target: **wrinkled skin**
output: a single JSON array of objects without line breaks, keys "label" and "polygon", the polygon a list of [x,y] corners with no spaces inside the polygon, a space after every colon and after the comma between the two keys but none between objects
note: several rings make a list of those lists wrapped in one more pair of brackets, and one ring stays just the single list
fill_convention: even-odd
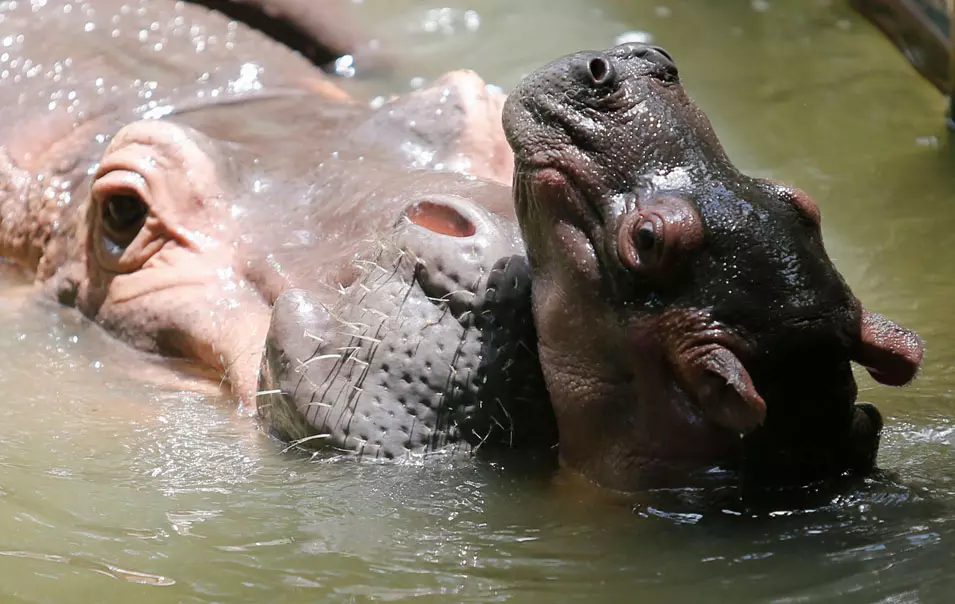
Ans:
[{"label": "wrinkled skin", "polygon": [[[463,388],[470,388],[467,366],[480,367],[483,347],[457,351],[470,318],[443,324],[440,317],[473,303],[454,283],[521,247],[513,217],[509,187],[513,160],[499,127],[503,97],[488,94],[484,82],[470,72],[454,72],[418,92],[397,98],[375,110],[349,99],[306,60],[258,33],[194,5],[148,3],[126,10],[120,1],[99,0],[70,6],[3,5],[0,35],[14,40],[3,59],[11,73],[0,82],[4,118],[0,134],[0,255],[35,273],[41,292],[75,308],[120,339],[143,351],[183,359],[223,380],[249,408],[258,402],[272,432],[286,437],[304,431],[308,419],[274,393],[257,397],[257,378],[274,302],[284,309],[295,301],[331,307],[367,281],[361,273],[374,263],[415,257],[436,259],[435,267],[416,264],[385,284],[406,303],[438,309],[430,314],[447,332],[447,358],[433,357],[443,367],[460,360]],[[450,428],[433,419],[420,447],[438,446]],[[492,412],[471,426],[464,408],[455,416],[470,430],[486,430]],[[526,266],[519,261],[498,270],[505,277]],[[273,362],[268,374],[281,380],[285,370]],[[517,316],[518,329],[529,328],[528,312]],[[380,314],[393,302],[382,290]],[[482,245],[492,249],[490,261],[482,257]],[[508,301],[506,293],[480,298]]]},{"label": "wrinkled skin", "polygon": [[758,480],[810,480],[849,471],[866,472],[873,467],[883,420],[872,405],[854,404],[857,391],[849,361],[861,362],[880,383],[903,386],[915,376],[923,354],[919,336],[863,308],[825,253],[818,208],[806,193],[785,185],[742,175],[726,156],[706,117],[684,93],[674,61],[661,49],[632,43],[602,52],[584,52],[564,57],[528,76],[509,96],[504,112],[504,129],[515,154],[514,200],[532,271],[532,295],[541,364],[557,418],[562,463],[602,485],[625,490],[686,480],[688,474],[715,465],[736,467]]},{"label": "wrinkled skin", "polygon": [[342,70],[346,74],[385,70],[389,66],[390,60],[383,52],[379,41],[373,38],[354,20],[347,6],[347,0],[186,0],[193,3],[211,8],[264,33],[285,45],[297,51],[317,65],[329,71],[335,71],[335,61],[346,56],[347,60]]}]

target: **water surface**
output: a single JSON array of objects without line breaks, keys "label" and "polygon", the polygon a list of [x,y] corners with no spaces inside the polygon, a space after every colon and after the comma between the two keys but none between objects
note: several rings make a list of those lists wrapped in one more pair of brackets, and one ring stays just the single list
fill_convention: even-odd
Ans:
[{"label": "water surface", "polygon": [[633,0],[363,0],[355,10],[382,30],[406,60],[394,80],[354,86],[368,96],[413,87],[452,68],[470,68],[507,90],[524,74],[563,53],[611,45],[617,38],[653,40],[674,54],[690,92],[708,112],[735,162],[750,172],[792,182],[813,194],[822,208],[827,246],[844,275],[868,307],[920,331],[927,341],[925,369],[914,387],[900,390],[878,387],[860,371],[861,399],[877,403],[888,418],[878,477],[863,482],[743,500],[736,491],[662,493],[627,501],[606,497],[512,460],[490,463],[435,458],[409,466],[309,460],[260,435],[216,389],[171,379],[173,368],[143,369],[128,351],[66,310],[25,301],[19,285],[0,298],[0,352],[7,360],[0,381],[5,398],[0,417],[0,602],[350,602],[416,599],[439,602],[949,602],[955,586],[950,570],[955,556],[955,414],[951,299],[955,299],[955,160],[941,119],[945,103],[872,28],[839,2],[818,0],[675,0],[660,2]]}]

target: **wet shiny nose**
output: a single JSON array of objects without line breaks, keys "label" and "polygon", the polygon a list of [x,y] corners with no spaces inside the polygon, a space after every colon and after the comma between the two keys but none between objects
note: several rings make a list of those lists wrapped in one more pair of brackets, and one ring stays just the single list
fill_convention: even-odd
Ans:
[{"label": "wet shiny nose", "polygon": [[614,53],[624,58],[641,58],[653,62],[665,61],[670,63],[674,63],[672,56],[662,47],[640,43],[631,42],[619,45],[613,49]]},{"label": "wet shiny nose", "polygon": [[611,51],[614,56],[624,60],[641,59],[652,65],[651,74],[667,81],[674,81],[678,79],[678,71],[672,56],[663,48],[651,45],[638,43],[626,43],[616,47]]}]

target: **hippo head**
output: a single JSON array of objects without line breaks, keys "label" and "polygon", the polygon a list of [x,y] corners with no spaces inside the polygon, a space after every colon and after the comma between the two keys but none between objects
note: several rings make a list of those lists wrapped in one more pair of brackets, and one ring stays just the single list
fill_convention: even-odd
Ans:
[{"label": "hippo head", "polygon": [[580,52],[557,60],[525,78],[510,95],[504,109],[504,129],[515,154],[514,192],[518,217],[533,272],[533,301],[541,362],[556,413],[562,462],[601,484],[622,489],[638,488],[683,470],[727,462],[766,477],[802,480],[849,470],[865,471],[873,466],[882,422],[874,407],[854,404],[857,392],[850,361],[861,363],[881,383],[903,386],[916,376],[923,347],[917,335],[863,308],[828,257],[821,238],[819,209],[806,193],[788,186],[743,175],[729,161],[709,122],[683,89],[673,60],[662,48],[628,43],[603,52]]},{"label": "hippo head", "polygon": [[[90,143],[92,162],[88,177],[77,185],[68,209],[44,211],[37,222],[52,214],[70,236],[47,244],[38,272],[50,292],[134,347],[164,356],[181,358],[226,384],[249,407],[259,401],[257,375],[274,302],[288,289],[305,288],[326,303],[357,278],[355,265],[376,259],[376,240],[392,241],[394,225],[406,223],[405,214],[437,229],[464,228],[468,219],[456,213],[472,203],[512,213],[509,189],[502,184],[476,179],[460,171],[497,178],[496,165],[485,161],[504,150],[510,179],[510,152],[499,130],[501,102],[473,72],[453,72],[416,92],[371,109],[362,104],[305,92],[282,91],[223,102],[184,102],[168,115],[129,122]],[[60,198],[29,195],[22,215]],[[9,211],[4,216],[7,225],[22,216]],[[30,236],[36,227],[24,219],[23,230]],[[79,128],[71,141],[90,134]]]}]

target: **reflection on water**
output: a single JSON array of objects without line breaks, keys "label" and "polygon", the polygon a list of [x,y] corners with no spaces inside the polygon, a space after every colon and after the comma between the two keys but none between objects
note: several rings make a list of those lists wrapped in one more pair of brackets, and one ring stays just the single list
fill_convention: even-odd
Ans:
[{"label": "reflection on water", "polygon": [[586,47],[605,47],[618,38],[652,40],[674,52],[691,92],[707,110],[738,164],[752,172],[793,182],[817,196],[830,252],[866,305],[922,332],[928,342],[925,370],[915,387],[901,391],[878,388],[860,372],[861,398],[877,403],[889,419],[880,461],[885,473],[865,481],[786,493],[746,493],[730,490],[661,492],[627,500],[582,489],[566,476],[555,479],[518,460],[481,463],[437,458],[406,466],[330,461],[316,462],[289,454],[257,432],[214,389],[172,380],[170,368],[147,370],[129,352],[67,312],[22,298],[17,287],[0,300],[0,347],[7,360],[0,381],[6,399],[0,409],[0,596],[3,602],[272,602],[398,600],[419,595],[428,601],[593,602],[948,602],[954,586],[949,571],[955,551],[955,427],[952,423],[955,347],[950,300],[955,299],[955,202],[952,158],[940,115],[946,103],[864,22],[835,0],[637,1],[364,0],[355,10],[382,27],[406,59],[395,81],[353,85],[367,95],[411,87],[454,67],[470,67],[504,88],[554,56]]}]

